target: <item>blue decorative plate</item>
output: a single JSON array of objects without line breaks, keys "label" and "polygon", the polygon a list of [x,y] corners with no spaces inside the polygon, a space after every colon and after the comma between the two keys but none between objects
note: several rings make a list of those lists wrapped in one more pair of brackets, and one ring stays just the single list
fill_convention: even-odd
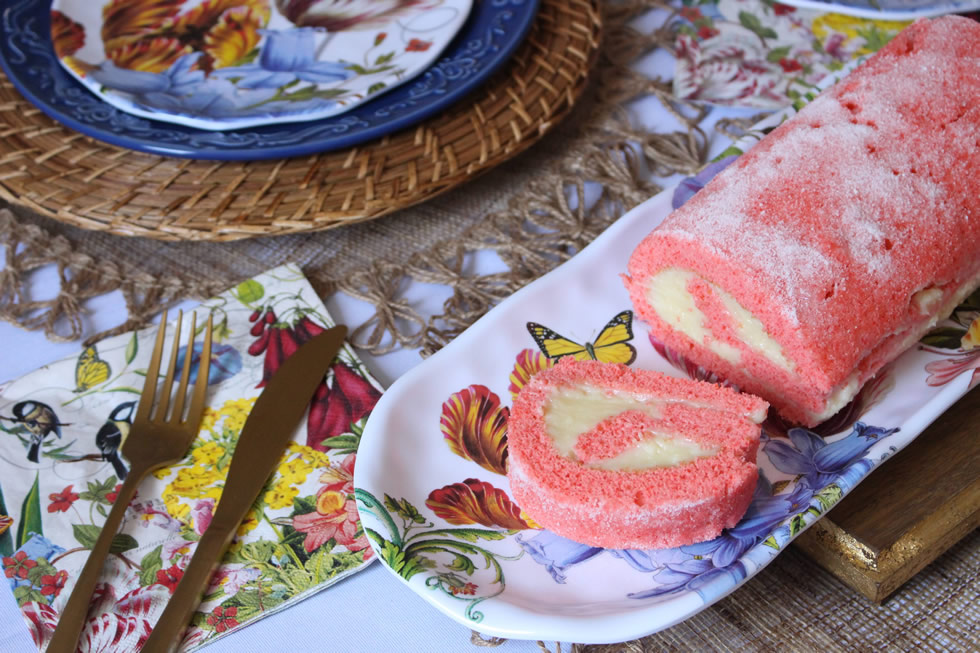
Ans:
[{"label": "blue decorative plate", "polygon": [[297,156],[350,147],[412,125],[444,109],[481,84],[508,59],[530,29],[539,0],[485,0],[476,3],[464,27],[431,68],[411,82],[339,116],[315,121],[263,126],[216,132],[144,119],[124,113],[95,96],[62,68],[53,50],[50,32],[50,2],[15,0],[3,9],[0,64],[16,88],[29,100],[54,119],[85,134],[117,146],[163,155],[211,160],[252,160]]}]

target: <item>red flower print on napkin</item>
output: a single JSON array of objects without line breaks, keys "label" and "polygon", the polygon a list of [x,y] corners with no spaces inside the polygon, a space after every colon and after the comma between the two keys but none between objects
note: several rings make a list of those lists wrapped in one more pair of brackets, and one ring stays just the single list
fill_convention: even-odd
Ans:
[{"label": "red flower print on napkin", "polygon": [[[106,500],[110,502],[110,503],[114,503],[118,497],[118,493],[122,486],[121,482],[120,484],[116,484],[116,485],[112,491],[106,494]],[[134,494],[134,499],[136,498]]]},{"label": "red flower print on napkin", "polygon": [[53,597],[57,597],[63,588],[68,577],[68,572],[64,570],[60,570],[55,574],[42,576],[40,580],[41,587],[40,592],[43,595],[49,595]]},{"label": "red flower print on napkin", "polygon": [[304,547],[307,552],[312,552],[331,539],[351,551],[365,550],[364,559],[370,557],[371,553],[366,536],[359,529],[359,518],[354,497],[353,475],[356,453],[346,457],[339,468],[332,468],[321,476],[321,482],[326,482],[316,494],[316,508],[314,512],[298,515],[293,518],[293,527],[296,531],[305,533]]},{"label": "red flower print on napkin", "polygon": [[13,578],[26,579],[31,568],[37,566],[37,562],[27,558],[27,554],[23,551],[19,551],[11,557],[3,557],[2,562],[4,573],[7,578]]},{"label": "red flower print on napkin", "polygon": [[59,493],[53,493],[49,495],[51,502],[46,510],[51,513],[58,512],[66,512],[79,497],[78,493],[72,492],[73,486],[69,485]]},{"label": "red flower print on napkin", "polygon": [[350,433],[354,425],[372,410],[382,395],[378,390],[346,364],[337,362],[332,367],[334,375],[329,388],[325,382],[319,385],[312,400],[307,425],[307,445],[320,451],[325,451],[329,448],[323,445],[324,440],[345,433]]},{"label": "red flower print on napkin", "polygon": [[156,574],[156,584],[162,585],[168,588],[171,593],[175,592],[176,587],[183,575],[183,571],[178,565],[172,565],[171,567],[157,571]]},{"label": "red flower print on napkin", "polygon": [[273,308],[268,308],[265,312],[255,311],[250,319],[253,323],[250,333],[257,338],[248,348],[248,353],[253,356],[264,355],[262,380],[256,387],[262,389],[285,359],[292,355],[303,343],[326,330],[304,315],[292,325],[280,322]]},{"label": "red flower print on napkin", "polygon": [[207,617],[207,623],[215,629],[215,631],[220,633],[233,628],[239,625],[237,618],[237,607],[232,606],[225,608],[221,606],[217,606]]}]

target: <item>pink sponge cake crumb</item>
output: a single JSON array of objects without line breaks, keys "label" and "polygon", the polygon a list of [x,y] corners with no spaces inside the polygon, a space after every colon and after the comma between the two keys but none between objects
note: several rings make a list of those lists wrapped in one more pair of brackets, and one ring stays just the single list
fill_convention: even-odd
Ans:
[{"label": "pink sponge cake crumb", "polygon": [[980,23],[963,17],[949,16],[912,24],[863,65],[808,104],[712,180],[686,204],[671,214],[638,245],[628,262],[627,287],[639,317],[648,323],[656,338],[691,361],[768,400],[787,420],[813,426],[833,416],[885,365],[914,344],[980,284],[980,203],[977,199],[980,154]]},{"label": "pink sponge cake crumb", "polygon": [[508,475],[515,500],[530,517],[547,529],[575,541],[608,548],[668,548],[711,539],[738,522],[749,506],[758,476],[755,460],[760,438],[760,423],[765,417],[769,404],[755,396],[740,394],[730,388],[612,364],[565,358],[556,366],[536,374],[515,399],[508,425]]}]

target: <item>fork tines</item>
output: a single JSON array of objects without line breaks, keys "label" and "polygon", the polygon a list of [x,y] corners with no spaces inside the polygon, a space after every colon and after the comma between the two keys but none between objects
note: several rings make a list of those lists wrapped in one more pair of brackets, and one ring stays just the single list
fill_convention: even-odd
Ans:
[{"label": "fork tines", "polygon": [[[169,421],[182,423],[186,421],[187,416],[200,415],[205,397],[212,345],[213,319],[210,313],[207,320],[201,354],[199,358],[198,374],[189,408],[185,413],[185,400],[187,387],[190,379],[191,362],[194,354],[194,339],[197,331],[196,324],[196,313],[191,313],[191,324],[184,355],[179,384],[174,401],[172,413],[169,413],[171,392],[178,360],[178,354],[183,318],[183,314],[180,310],[175,325],[175,330],[168,368],[161,390],[159,400],[154,411],[154,403],[157,386],[151,382],[144,385],[136,417],[138,421]],[[154,347],[152,359],[147,370],[147,379],[156,379],[159,374],[167,326],[167,311],[162,316]]]}]

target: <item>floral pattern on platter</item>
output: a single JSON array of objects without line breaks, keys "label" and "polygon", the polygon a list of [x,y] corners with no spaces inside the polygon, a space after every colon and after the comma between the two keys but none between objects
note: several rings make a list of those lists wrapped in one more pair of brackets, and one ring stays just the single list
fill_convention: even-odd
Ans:
[{"label": "floral pattern on platter", "polygon": [[818,82],[853,59],[877,51],[905,26],[909,21],[886,21],[865,19],[804,9],[767,0],[687,0],[672,25],[675,35],[675,69],[673,88],[676,97],[715,104],[773,109],[785,107],[813,89]]},{"label": "floral pattern on platter", "polygon": [[68,0],[55,0],[51,14],[51,39],[60,63],[84,85],[111,104],[133,114],[205,129],[226,130],[277,122],[308,120],[336,115],[402,83],[426,69],[461,27],[470,7],[470,0],[401,0],[393,3],[319,1],[301,2],[258,0],[177,0],[165,3],[109,1],[98,12],[94,4]]},{"label": "floral pattern on platter", "polygon": [[[572,260],[516,294],[387,391],[365,428],[356,494],[364,528],[380,559],[418,594],[461,623],[495,636],[599,642],[625,641],[662,629],[698,612],[752,577],[881,463],[914,439],[926,421],[965,393],[979,366],[974,358],[959,366],[980,341],[980,312],[975,294],[958,308],[946,330],[938,330],[866,384],[851,403],[820,426],[805,430],[772,417],[765,422],[757,460],[760,476],[752,502],[741,522],[711,541],[671,549],[646,551],[602,549],[571,541],[541,528],[508,497],[506,427],[511,401],[532,376],[564,355],[628,360],[634,366],[724,383],[721,379],[659,343],[623,309],[630,301],[619,279],[622,262],[652,227],[820,89],[804,93],[793,105],[754,128],[707,169],[625,215]],[[597,330],[597,317],[616,314],[615,318]],[[479,534],[453,535],[449,530],[475,528]],[[407,411],[421,416],[408,425],[400,416]],[[955,388],[941,393],[936,381]],[[933,379],[915,374],[924,367]]]},{"label": "floral pattern on platter", "polygon": [[976,290],[962,303],[953,312],[945,323],[934,328],[920,340],[919,349],[943,356],[940,360],[932,361],[924,367],[929,374],[927,382],[931,387],[944,385],[968,370],[972,370],[968,387],[971,389],[980,383],[980,290]]},{"label": "floral pattern on platter", "polygon": [[[155,328],[106,340],[74,357],[48,366],[0,388],[0,565],[38,646],[49,640],[59,614],[116,498],[126,466],[105,426],[130,419],[154,342]],[[215,329],[207,405],[198,435],[184,460],[149,476],[128,508],[122,530],[115,537],[82,639],[93,650],[136,650],[145,640],[177,585],[196,546],[212,520],[240,431],[264,383],[299,345],[332,325],[315,293],[296,268],[287,265],[243,283],[204,304],[214,315]],[[331,585],[374,560],[355,505],[353,477],[361,431],[382,392],[346,344],[316,391],[307,419],[297,430],[222,561],[182,643],[183,650],[190,650]],[[201,348],[191,350],[191,376],[195,378]],[[189,354],[185,345],[177,348],[178,365]]]},{"label": "floral pattern on platter", "polygon": [[[652,587],[627,593],[629,599],[646,599],[684,591],[694,591],[709,603],[749,576],[748,560],[761,566],[808,525],[825,513],[878,462],[865,457],[872,445],[900,430],[871,426],[856,420],[861,411],[844,409],[843,414],[854,415],[849,434],[830,440],[809,429],[791,428],[780,438],[764,433],[762,449],[776,475],[784,477],[772,484],[762,469],[751,506],[738,525],[713,540],[673,549],[644,551],[602,549],[574,542],[542,529],[512,501],[504,490],[472,477],[431,491],[424,505],[439,519],[455,525],[477,524],[492,530],[439,528],[404,497],[396,499],[385,493],[383,502],[366,490],[356,491],[363,510],[384,524],[387,536],[369,526],[366,530],[382,560],[405,580],[426,571],[426,584],[468,604],[464,614],[478,624],[484,615],[474,606],[505,591],[507,562],[519,560],[525,555],[546,569],[555,583],[566,584],[569,569],[607,553],[650,577]],[[475,384],[454,393],[443,404],[440,425],[445,443],[452,453],[498,475],[506,475],[506,429],[510,411],[487,386]],[[588,351],[597,359],[596,349],[588,349],[549,330],[547,341],[539,337],[533,321],[526,326],[542,351],[524,349],[517,353],[509,378],[512,397],[535,373],[554,364],[558,359]],[[689,363],[651,338],[655,350],[696,379],[718,381],[713,375]],[[519,546],[510,551],[490,550],[471,543],[477,540],[511,540]],[[482,559],[493,574],[477,579],[474,558]],[[632,339],[632,312],[623,311],[629,316],[626,331]],[[434,553],[453,554],[451,562],[441,561]],[[575,347],[554,347],[556,338]],[[855,400],[856,405],[865,410],[871,403]]]}]

